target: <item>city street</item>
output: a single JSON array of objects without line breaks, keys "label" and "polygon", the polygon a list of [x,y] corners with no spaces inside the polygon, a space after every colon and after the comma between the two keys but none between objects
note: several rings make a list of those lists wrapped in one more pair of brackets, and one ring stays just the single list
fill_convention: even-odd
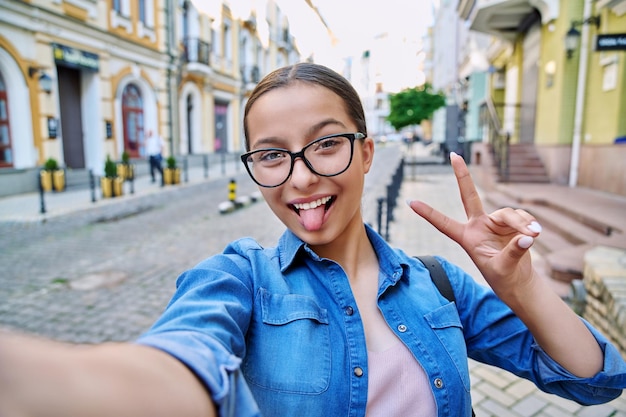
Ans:
[{"label": "city street", "polygon": [[[81,211],[71,215],[54,217],[44,222],[0,222],[0,289],[0,326],[22,330],[64,341],[88,343],[132,340],[149,327],[163,309],[173,293],[177,276],[204,258],[223,249],[228,242],[243,236],[253,236],[265,245],[273,245],[284,228],[263,201],[257,202],[228,214],[219,214],[218,205],[227,198],[228,175],[191,186],[169,189],[143,197],[123,200],[98,209]],[[420,198],[449,215],[462,219],[464,215],[451,169],[448,165],[436,164],[431,157],[428,164],[405,167],[405,177],[389,231],[389,242],[411,254],[438,254],[450,259],[472,273],[478,280],[482,279],[465,253],[456,245],[411,211],[403,202],[407,199]],[[595,417],[626,416],[626,396],[603,406],[586,407],[539,392],[532,384],[499,370],[471,361],[472,392],[477,416],[517,417],[532,416],[550,417],[572,416]],[[366,221],[376,227],[376,200],[382,197],[401,156],[401,147],[396,143],[377,148],[374,167],[367,177],[363,208]],[[242,171],[237,177],[238,195],[252,194],[257,189]]]}]

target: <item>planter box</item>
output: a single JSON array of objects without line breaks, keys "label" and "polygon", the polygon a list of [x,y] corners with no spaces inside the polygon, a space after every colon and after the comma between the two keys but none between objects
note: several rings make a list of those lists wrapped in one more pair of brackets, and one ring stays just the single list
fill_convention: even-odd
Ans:
[{"label": "planter box", "polygon": [[118,163],[116,167],[117,169],[117,176],[123,179],[124,180],[129,180],[134,179],[134,165],[130,164],[122,163]]},{"label": "planter box", "polygon": [[123,187],[124,179],[120,177],[111,178],[109,177],[101,177],[101,182],[102,198],[109,198],[121,196],[123,195]]},{"label": "planter box", "polygon": [[180,168],[164,168],[163,174],[164,184],[168,185],[179,184],[180,182],[180,172],[181,172]]},{"label": "planter box", "polygon": [[53,171],[45,170],[40,170],[40,179],[43,191],[51,191],[53,190],[59,192],[65,190],[65,173],[62,169],[58,169]]}]

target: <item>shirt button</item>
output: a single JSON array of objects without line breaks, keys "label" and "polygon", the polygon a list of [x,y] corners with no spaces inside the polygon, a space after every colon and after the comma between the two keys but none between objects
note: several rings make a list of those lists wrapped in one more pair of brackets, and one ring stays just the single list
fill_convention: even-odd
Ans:
[{"label": "shirt button", "polygon": [[361,377],[363,375],[363,371],[362,368],[359,367],[355,367],[353,371],[354,375],[358,377]]},{"label": "shirt button", "polygon": [[443,381],[441,378],[437,378],[434,380],[434,384],[436,388],[440,389],[444,386]]},{"label": "shirt button", "polygon": [[403,324],[402,324],[397,327],[397,328],[399,332],[403,333],[407,331],[407,326]]},{"label": "shirt button", "polygon": [[345,308],[345,314],[349,316],[353,315],[354,311],[352,307],[350,306],[349,306]]}]

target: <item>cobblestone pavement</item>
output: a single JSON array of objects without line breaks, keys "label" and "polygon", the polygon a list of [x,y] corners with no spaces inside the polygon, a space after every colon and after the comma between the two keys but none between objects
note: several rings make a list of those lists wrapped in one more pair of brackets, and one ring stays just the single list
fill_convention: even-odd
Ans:
[{"label": "cobblestone pavement", "polygon": [[[228,242],[246,235],[255,236],[262,244],[273,245],[284,228],[262,201],[224,215],[218,213],[218,205],[227,195],[228,178],[219,178],[196,185],[151,195],[51,219],[45,222],[0,222],[0,326],[14,328],[64,341],[88,343],[132,340],[149,327],[161,312],[173,293],[176,279],[180,273],[211,254],[221,251]],[[456,187],[449,167],[440,164],[408,168],[389,231],[391,243],[413,254],[440,254],[471,271],[475,270],[463,251],[414,214],[402,203],[409,198],[422,198],[446,213],[462,216],[462,208],[455,192]],[[626,416],[625,396],[604,406],[584,407],[539,392],[530,384],[502,371],[473,362],[471,368],[473,396],[477,417],[538,416]],[[386,195],[386,189],[400,156],[399,149],[392,146],[377,150],[374,167],[367,177],[363,209],[366,222],[376,226],[377,215],[376,200]],[[239,194],[250,194],[257,189],[243,174],[237,178]]]}]

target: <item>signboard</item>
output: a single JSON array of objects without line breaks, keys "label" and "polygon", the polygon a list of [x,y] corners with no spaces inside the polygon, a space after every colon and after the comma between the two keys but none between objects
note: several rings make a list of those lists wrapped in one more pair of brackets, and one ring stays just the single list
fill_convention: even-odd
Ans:
[{"label": "signboard", "polygon": [[626,32],[621,34],[605,34],[597,35],[596,46],[596,51],[607,51],[622,50],[626,50]]},{"label": "signboard", "polygon": [[112,125],[111,121],[107,121],[109,120],[105,121],[105,130],[106,138],[108,139],[112,138],[113,134],[112,133]]},{"label": "signboard", "polygon": [[56,118],[52,117],[48,117],[47,122],[48,134],[48,138],[53,139],[57,138],[58,132],[58,121]]},{"label": "signboard", "polygon": [[53,43],[52,45],[55,62],[65,66],[80,69],[86,69],[92,71],[97,72],[99,68],[99,58],[96,54],[80,50],[67,46]]}]

